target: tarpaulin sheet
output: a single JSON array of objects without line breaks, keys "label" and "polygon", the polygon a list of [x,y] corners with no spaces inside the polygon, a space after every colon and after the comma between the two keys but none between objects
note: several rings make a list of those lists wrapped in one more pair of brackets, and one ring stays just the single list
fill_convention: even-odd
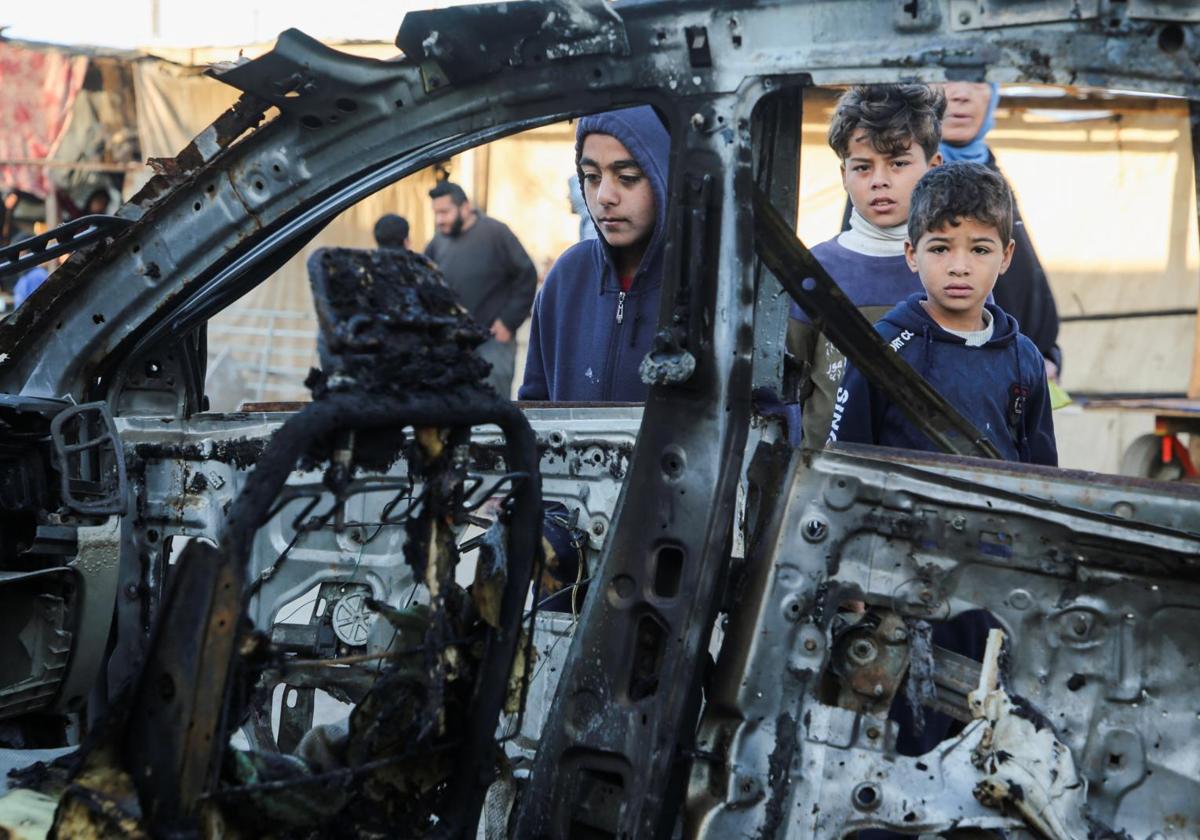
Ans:
[{"label": "tarpaulin sheet", "polygon": [[142,59],[134,63],[133,71],[139,139],[143,157],[173,157],[183,149],[205,128],[237,100],[240,91],[204,75],[204,68],[180,66],[152,59]]},{"label": "tarpaulin sheet", "polygon": [[[0,160],[29,159],[51,159],[68,123],[68,118],[84,79],[88,63],[87,56],[72,56],[57,52],[33,50],[6,43],[0,43]],[[47,195],[49,184],[44,168],[25,165],[0,165],[0,185],[7,190],[20,189],[41,197]]]},{"label": "tarpaulin sheet", "polygon": [[[136,166],[140,159],[138,144],[132,73],[129,60],[120,57],[91,55],[86,79],[76,98],[66,127],[59,141],[54,158],[61,162],[81,162]],[[60,167],[51,170],[51,179],[66,196],[79,208],[83,208],[87,198],[96,190],[102,189],[112,196],[118,193],[123,174],[119,171],[95,171],[86,167],[80,168]]]}]

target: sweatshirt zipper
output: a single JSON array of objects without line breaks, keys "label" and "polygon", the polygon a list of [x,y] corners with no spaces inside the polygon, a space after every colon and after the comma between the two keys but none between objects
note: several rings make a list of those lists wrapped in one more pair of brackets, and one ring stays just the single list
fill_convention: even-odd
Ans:
[{"label": "sweatshirt zipper", "polygon": [[[612,372],[615,368],[614,361],[614,355],[620,355],[620,351],[618,339],[618,331],[614,329],[610,337],[608,348],[605,361],[604,386],[602,392],[602,398],[605,402],[610,401],[613,389]],[[619,325],[623,324],[624,314],[624,303],[627,293],[621,290],[618,295],[618,302],[616,312],[615,323]]]}]

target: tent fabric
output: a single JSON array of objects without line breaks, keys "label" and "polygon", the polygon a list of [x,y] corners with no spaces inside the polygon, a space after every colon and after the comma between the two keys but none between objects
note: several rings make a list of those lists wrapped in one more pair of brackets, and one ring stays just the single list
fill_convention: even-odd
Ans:
[{"label": "tent fabric", "polygon": [[143,157],[173,157],[191,142],[193,138],[236,101],[240,92],[236,89],[205,76],[203,67],[186,67],[152,59],[144,59],[133,63],[133,75],[139,138]]},{"label": "tent fabric", "polygon": [[[135,169],[141,158],[138,143],[132,74],[128,59],[92,55],[83,86],[77,95],[67,125],[60,140],[55,157],[59,161],[79,161],[124,164]],[[118,196],[123,172],[99,172],[83,168],[77,169],[61,168],[50,171],[51,180],[80,210],[92,191],[101,189],[113,196]]]},{"label": "tent fabric", "polygon": [[[89,60],[86,56],[28,49],[13,44],[0,42],[0,126],[0,160],[53,158],[67,126],[76,97],[83,83]],[[50,185],[44,168],[26,165],[0,165],[0,185],[8,190],[17,189],[42,197],[48,194]]]}]

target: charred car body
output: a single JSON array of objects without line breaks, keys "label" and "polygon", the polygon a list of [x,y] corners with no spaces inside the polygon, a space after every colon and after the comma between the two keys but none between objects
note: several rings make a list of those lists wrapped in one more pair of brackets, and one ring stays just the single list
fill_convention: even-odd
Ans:
[{"label": "charred car body", "polygon": [[[1184,1],[818,0],[781,5],[675,3],[620,6],[533,1],[408,15],[396,40],[407,58],[392,64],[340,55],[293,31],[261,58],[215,72],[245,95],[119,211],[62,246],[84,248],[0,328],[0,598],[3,604],[0,736],[31,759],[73,750],[54,767],[23,771],[21,783],[55,805],[58,836],[278,834],[336,836],[474,833],[488,789],[488,818],[519,837],[779,836],[839,838],[866,828],[951,837],[992,829],[1049,836],[1193,837],[1200,828],[1200,773],[1192,747],[1200,726],[1191,622],[1200,606],[1200,496],[1193,488],[990,462],[964,422],[878,342],[795,238],[802,90],[809,85],[906,79],[1026,81],[1135,90],[1200,100],[1200,16]],[[636,102],[655,105],[673,136],[666,280],[645,408],[510,408],[479,389],[471,349],[481,336],[440,293],[425,263],[332,252],[314,279],[327,350],[310,405],[291,415],[204,412],[204,321],[275,271],[337,213],[381,187],[462,149],[533,126]],[[790,453],[751,406],[755,388],[787,388],[783,341],[789,294],[810,309],[858,366],[889,387],[951,455],[927,456],[851,447]],[[594,553],[574,635],[525,596],[555,558],[538,539],[542,500],[560,501]],[[906,678],[914,702],[961,719],[961,732],[923,756],[899,756],[887,711]],[[981,663],[928,646],[927,627],[980,608],[1001,625]],[[345,728],[311,729],[317,689],[354,705]],[[469,546],[457,542],[487,498],[499,498],[497,522]],[[282,608],[316,587],[319,601],[305,623],[287,622]],[[516,805],[494,778],[511,760],[521,766]],[[468,546],[478,552],[470,587],[454,576]],[[723,629],[714,666],[706,666],[714,625]],[[837,609],[848,600],[868,607],[857,621]],[[288,696],[271,729],[271,691]],[[399,292],[384,297],[370,277],[388,278]]]}]

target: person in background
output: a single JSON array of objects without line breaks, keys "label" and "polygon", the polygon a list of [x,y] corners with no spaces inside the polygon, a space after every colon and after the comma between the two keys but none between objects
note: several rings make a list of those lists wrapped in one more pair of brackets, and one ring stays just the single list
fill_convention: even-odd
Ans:
[{"label": "person in background", "polygon": [[410,250],[410,227],[408,221],[404,217],[394,214],[388,214],[379,218],[374,227],[374,236],[378,249],[405,250]]},{"label": "person in background", "polygon": [[81,211],[81,215],[104,215],[108,213],[110,202],[110,196],[107,189],[99,188],[92,191],[88,196]]},{"label": "person in background", "polygon": [[[69,257],[69,254],[64,254],[59,257],[38,265],[21,274],[13,289],[13,303],[14,309],[22,305],[27,298],[48,279],[50,272]],[[37,222],[34,226],[34,237],[47,232],[48,228],[44,222]]]},{"label": "person in background", "polygon": [[[1046,275],[1015,202],[1013,238],[1016,244],[1011,266],[994,292],[995,303],[1016,319],[1022,333],[1032,339],[1046,360],[1047,375],[1056,380],[1063,360],[1058,344],[1059,316]],[[941,151],[945,161],[966,161],[979,163],[999,172],[995,156],[984,140],[995,124],[995,113],[1000,97],[998,85],[983,83],[953,82],[943,86],[947,101],[947,111],[943,121]]]},{"label": "person in background", "polygon": [[578,174],[572,174],[567,181],[567,194],[573,214],[579,218],[579,241],[597,238],[597,231],[589,213],[582,189]]},{"label": "person in background", "polygon": [[[921,289],[920,282],[904,259],[904,243],[912,191],[921,176],[942,162],[938,147],[945,102],[941,92],[920,83],[854,86],[840,98],[829,128],[828,142],[841,161],[841,175],[852,209],[849,229],[811,249],[814,256],[868,320],[875,321],[909,295]],[[800,367],[799,400],[803,440],[798,439],[793,406],[784,406],[790,443],[818,449],[825,443],[846,358],[793,302],[787,338],[789,352]]]},{"label": "person in background", "polygon": [[519,399],[535,401],[641,402],[649,393],[639,374],[639,366],[650,349],[656,325],[662,279],[670,137],[660,118],[648,105],[583,117],[577,125],[576,162],[588,213],[600,237],[579,242],[562,254],[549,273],[534,305],[528,354]]},{"label": "person in background", "polygon": [[27,271],[20,276],[13,290],[13,304],[14,308],[21,306],[28,297],[48,279],[50,268],[54,267],[52,262],[39,265]]},{"label": "person in background", "polygon": [[475,320],[490,329],[493,337],[478,349],[479,354],[493,366],[488,382],[504,399],[511,397],[516,351],[516,331],[527,318],[537,287],[537,271],[528,254],[508,227],[473,207],[459,185],[444,180],[429,191],[437,231],[423,253],[438,266],[446,281]]},{"label": "person in background", "polygon": [[15,210],[20,201],[20,194],[14,191],[4,196],[3,203],[3,217],[0,223],[0,246],[6,246],[12,241],[15,230]]}]

